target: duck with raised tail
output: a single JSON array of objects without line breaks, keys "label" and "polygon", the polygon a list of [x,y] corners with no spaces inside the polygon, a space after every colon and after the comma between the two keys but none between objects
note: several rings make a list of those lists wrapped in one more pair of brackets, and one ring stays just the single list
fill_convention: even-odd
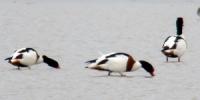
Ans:
[{"label": "duck with raised tail", "polygon": [[178,62],[180,62],[180,58],[182,57],[185,52],[187,48],[187,44],[185,38],[182,33],[183,25],[183,19],[182,17],[178,17],[176,23],[177,31],[177,35],[175,36],[171,36],[167,37],[162,47],[161,53],[162,52],[166,57],[166,61],[168,62],[168,57],[174,58],[178,58]]},{"label": "duck with raised tail", "polygon": [[45,63],[49,65],[50,67],[57,68],[57,69],[60,68],[58,62],[55,60],[46,56],[47,55],[39,55],[36,50],[35,50],[32,48],[20,48],[22,49],[17,49],[12,55],[12,56],[5,59],[6,61],[7,59],[9,63],[13,65],[18,67],[18,69],[19,71],[21,67],[28,67],[30,70],[30,66],[44,62]]},{"label": "duck with raised tail", "polygon": [[130,55],[126,53],[120,52],[116,53],[111,53],[103,55],[96,59],[87,61],[88,65],[86,68],[95,69],[95,70],[104,71],[108,71],[108,76],[110,76],[112,72],[116,72],[120,74],[122,76],[126,76],[122,74],[124,73],[122,72],[128,72],[135,71],[142,67],[145,70],[152,76],[155,76],[154,71],[154,67],[148,62],[143,60],[137,61]]}]

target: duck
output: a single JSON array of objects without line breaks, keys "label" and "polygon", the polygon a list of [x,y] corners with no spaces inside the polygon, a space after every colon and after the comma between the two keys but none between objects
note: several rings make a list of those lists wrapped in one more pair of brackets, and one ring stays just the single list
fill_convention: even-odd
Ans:
[{"label": "duck", "polygon": [[22,48],[15,50],[13,54],[9,57],[5,59],[9,63],[15,66],[17,66],[17,69],[20,70],[22,66],[23,67],[28,67],[30,69],[31,69],[30,65],[31,66],[36,64],[45,63],[49,66],[53,68],[59,69],[60,68],[58,62],[55,60],[46,56],[47,55],[39,55],[37,51],[35,49],[31,48]]},{"label": "duck", "polygon": [[176,21],[177,33],[178,34],[174,36],[170,36],[166,38],[163,44],[161,52],[166,56],[166,60],[168,63],[168,57],[173,58],[178,58],[178,62],[180,62],[181,57],[183,56],[186,51],[187,47],[187,45],[185,37],[182,33],[183,25],[183,19],[182,17],[178,17]]},{"label": "duck", "polygon": [[149,62],[142,60],[138,61],[134,59],[131,55],[123,52],[114,52],[116,53],[111,53],[105,54],[101,56],[96,59],[90,60],[85,63],[89,64],[84,68],[86,68],[102,71],[106,71],[108,72],[108,76],[110,76],[112,72],[114,72],[118,73],[122,76],[127,76],[122,73],[125,72],[130,72],[135,71],[142,67],[145,70],[152,76],[155,76],[154,72],[154,68]]}]

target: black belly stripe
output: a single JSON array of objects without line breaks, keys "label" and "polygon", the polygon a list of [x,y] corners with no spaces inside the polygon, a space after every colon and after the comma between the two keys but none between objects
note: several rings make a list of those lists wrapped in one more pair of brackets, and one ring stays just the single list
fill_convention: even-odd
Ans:
[{"label": "black belly stripe", "polygon": [[133,66],[133,65],[135,62],[135,61],[130,55],[127,62],[126,70],[127,72],[132,70]]}]

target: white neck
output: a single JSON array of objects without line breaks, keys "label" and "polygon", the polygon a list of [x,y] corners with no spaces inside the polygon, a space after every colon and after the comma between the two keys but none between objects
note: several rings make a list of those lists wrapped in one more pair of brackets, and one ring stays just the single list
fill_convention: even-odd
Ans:
[{"label": "white neck", "polygon": [[141,69],[141,63],[138,61],[137,60],[133,66],[132,71],[135,71],[139,69],[140,67]]},{"label": "white neck", "polygon": [[185,38],[185,36],[183,34],[179,35],[183,38]]},{"label": "white neck", "polygon": [[182,37],[184,40],[185,36],[182,34],[180,35],[176,35]]},{"label": "white neck", "polygon": [[43,62],[43,57],[41,56],[40,55],[38,61],[37,59],[37,64],[39,64]]}]

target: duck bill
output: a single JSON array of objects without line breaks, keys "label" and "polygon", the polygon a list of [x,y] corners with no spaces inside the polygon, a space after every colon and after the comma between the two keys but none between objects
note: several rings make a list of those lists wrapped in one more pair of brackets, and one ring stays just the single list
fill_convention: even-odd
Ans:
[{"label": "duck bill", "polygon": [[60,69],[60,66],[59,66],[57,67],[56,68],[56,69]]},{"label": "duck bill", "polygon": [[155,76],[154,72],[152,72],[150,73],[153,78]]}]

